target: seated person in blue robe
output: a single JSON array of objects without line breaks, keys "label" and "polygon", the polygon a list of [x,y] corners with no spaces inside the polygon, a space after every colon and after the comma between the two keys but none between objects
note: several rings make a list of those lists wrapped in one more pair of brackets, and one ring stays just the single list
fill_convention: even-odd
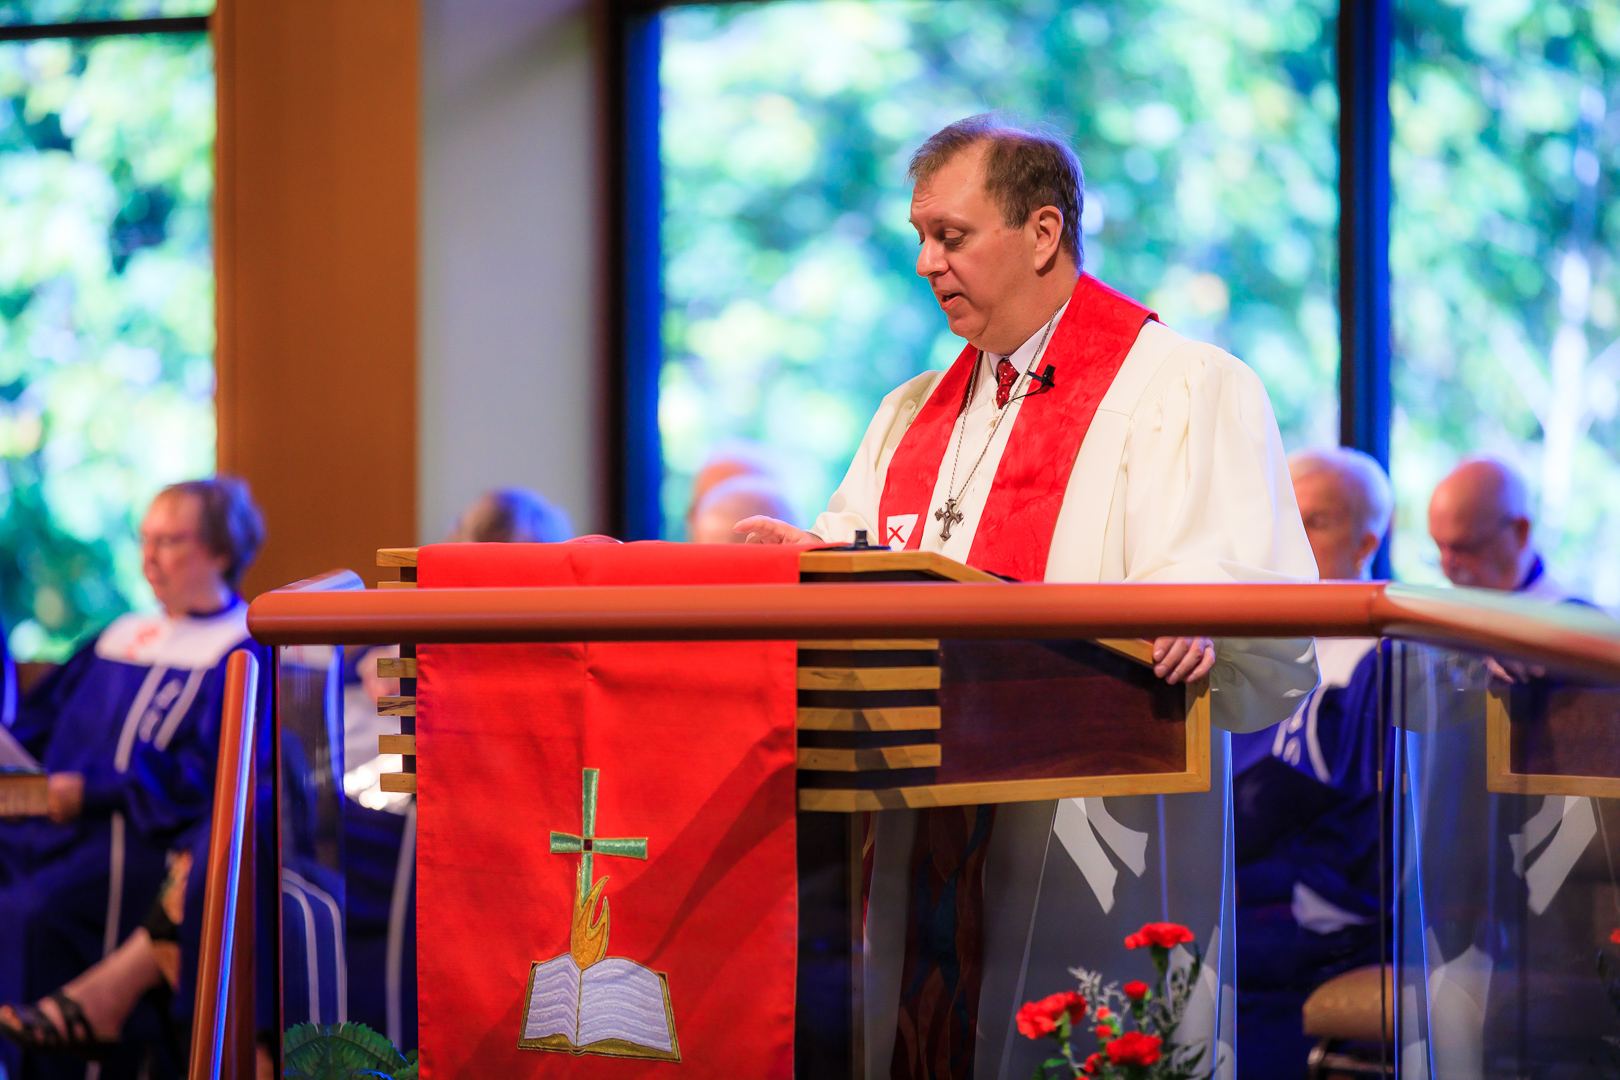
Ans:
[{"label": "seated person in blue robe", "polygon": [[[77,1002],[70,980],[107,955],[147,918],[165,875],[171,851],[190,850],[209,827],[227,655],[238,648],[251,649],[267,672],[267,655],[247,636],[246,606],[235,590],[263,541],[263,522],[244,483],[224,477],[173,485],[156,496],[141,526],[143,569],[161,612],[123,615],[41,684],[21,703],[12,732],[49,772],[49,818],[0,824],[0,1002],[22,1002],[53,994],[35,1006],[0,1009],[0,1031],[48,1035],[41,1022],[72,1043],[116,1039],[118,1027],[101,1022],[94,1002]],[[17,1075],[16,1048],[0,1043],[0,1063]]]},{"label": "seated person in blue robe", "polygon": [[[1336,974],[1380,960],[1379,918],[1389,904],[1380,882],[1378,837],[1382,819],[1378,777],[1381,744],[1387,757],[1393,741],[1379,738],[1377,640],[1370,639],[1317,639],[1321,682],[1290,719],[1269,730],[1232,737],[1235,859],[1237,870],[1237,1075],[1272,1080],[1304,1077],[1311,1042],[1303,1033],[1302,1006],[1312,990]],[[1364,578],[1390,524],[1394,500],[1387,477],[1373,458],[1352,449],[1298,451],[1289,461],[1297,502],[1323,580]]]},{"label": "seated person in blue robe", "polygon": [[348,1016],[387,1035],[401,1051],[417,1047],[415,856],[416,815],[413,797],[398,810],[368,808],[350,797],[343,802],[344,862],[346,897],[344,936],[348,976]]}]

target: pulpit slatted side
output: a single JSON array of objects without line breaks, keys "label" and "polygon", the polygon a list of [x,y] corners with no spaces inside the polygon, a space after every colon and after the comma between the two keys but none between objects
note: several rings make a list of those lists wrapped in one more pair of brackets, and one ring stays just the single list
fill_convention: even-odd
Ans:
[{"label": "pulpit slatted side", "polygon": [[[400,717],[400,735],[379,735],[379,753],[402,755],[402,772],[382,774],[379,779],[380,790],[392,793],[417,794],[415,731],[416,701],[416,647],[414,643],[400,643],[400,657],[381,657],[377,661],[377,673],[379,678],[399,678],[401,694],[381,697],[378,702],[378,714]],[[398,574],[394,580],[379,579],[377,588],[416,589],[417,548],[385,548],[378,550],[376,561],[379,568],[393,568]]]},{"label": "pulpit slatted side", "polygon": [[[1205,790],[1209,789],[1208,682],[1189,687],[1165,685],[1152,674],[1151,644],[1140,639],[1100,641],[800,641],[798,657],[798,756],[800,809],[848,813],[893,808]],[[931,553],[879,551],[809,551],[800,556],[801,584],[927,581],[1003,585],[1002,579]]]}]

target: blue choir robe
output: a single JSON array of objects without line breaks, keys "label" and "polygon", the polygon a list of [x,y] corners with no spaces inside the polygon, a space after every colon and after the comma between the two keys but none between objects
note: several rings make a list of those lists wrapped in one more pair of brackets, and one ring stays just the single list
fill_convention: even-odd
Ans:
[{"label": "blue choir robe", "polygon": [[236,598],[224,611],[204,618],[138,614],[123,615],[22,701],[11,731],[49,772],[78,772],[85,776],[83,812],[76,821],[59,825],[44,819],[0,823],[0,1001],[29,1001],[45,995],[102,957],[143,922],[162,882],[168,851],[189,847],[208,826],[217,758],[226,656],[237,648],[250,649],[260,661],[259,716],[268,721],[269,681],[266,653],[247,636],[245,603]]},{"label": "blue choir robe", "polygon": [[1269,730],[1233,737],[1234,844],[1237,881],[1238,1077],[1304,1077],[1310,1042],[1303,1034],[1301,1009],[1310,992],[1330,977],[1380,960],[1379,920],[1389,911],[1388,886],[1380,883],[1379,838],[1383,812],[1378,779],[1381,755],[1387,768],[1393,749],[1393,737],[1380,738],[1378,649],[1373,638],[1318,641],[1323,680],[1291,718]]},{"label": "blue choir robe", "polygon": [[348,797],[344,801],[344,871],[347,905],[344,933],[346,951],[349,1019],[362,1022],[386,1034],[402,1051],[417,1047],[415,856],[416,811],[414,798],[399,813],[389,809],[371,809]]}]

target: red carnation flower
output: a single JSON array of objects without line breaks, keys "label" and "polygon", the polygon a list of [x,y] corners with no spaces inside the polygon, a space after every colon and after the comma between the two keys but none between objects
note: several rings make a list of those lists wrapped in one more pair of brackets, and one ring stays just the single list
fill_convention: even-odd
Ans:
[{"label": "red carnation flower", "polygon": [[1121,991],[1131,1002],[1139,1002],[1145,999],[1149,991],[1148,985],[1140,981],[1132,981],[1124,984]]},{"label": "red carnation flower", "polygon": [[1115,1064],[1130,1066],[1150,1066],[1160,1059],[1162,1041],[1159,1037],[1144,1034],[1140,1032],[1129,1032],[1109,1042],[1106,1048],[1109,1059]]},{"label": "red carnation flower", "polygon": [[1082,1066],[1082,1070],[1089,1075],[1096,1075],[1097,1071],[1102,1067],[1105,1061],[1104,1055],[1100,1053],[1091,1053]]},{"label": "red carnation flower", "polygon": [[1037,1039],[1049,1035],[1056,1030],[1062,1017],[1067,1014],[1072,1022],[1083,1017],[1087,1003],[1081,994],[1074,992],[1060,992],[1035,1002],[1025,1003],[1018,1012],[1016,1022],[1019,1032],[1028,1038]]},{"label": "red carnation flower", "polygon": [[1612,943],[1620,944],[1620,929],[1616,929],[1611,933],[1609,941]]},{"label": "red carnation flower", "polygon": [[1170,948],[1180,944],[1195,941],[1195,936],[1187,927],[1172,923],[1147,923],[1137,933],[1127,936],[1124,943],[1127,948],[1132,949],[1148,946]]},{"label": "red carnation flower", "polygon": [[1095,1033],[1099,1039],[1109,1039],[1114,1035],[1114,1031],[1111,1026],[1104,1024],[1100,1024],[1095,1029]]}]

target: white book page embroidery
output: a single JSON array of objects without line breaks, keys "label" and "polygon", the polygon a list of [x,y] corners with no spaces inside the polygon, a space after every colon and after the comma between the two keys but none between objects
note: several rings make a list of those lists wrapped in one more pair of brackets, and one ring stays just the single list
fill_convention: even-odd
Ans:
[{"label": "white book page embroidery", "polygon": [[578,1046],[578,1018],[580,999],[580,973],[571,956],[566,953],[536,967],[533,974],[530,1004],[524,1032],[525,1039],[538,1039],[560,1034]]},{"label": "white book page embroidery", "polygon": [[585,1046],[607,1039],[619,1039],[637,1045],[668,1052],[672,1051],[662,980],[655,973],[624,958],[608,958],[590,967],[583,977],[580,998],[580,1019],[576,1046]]}]

